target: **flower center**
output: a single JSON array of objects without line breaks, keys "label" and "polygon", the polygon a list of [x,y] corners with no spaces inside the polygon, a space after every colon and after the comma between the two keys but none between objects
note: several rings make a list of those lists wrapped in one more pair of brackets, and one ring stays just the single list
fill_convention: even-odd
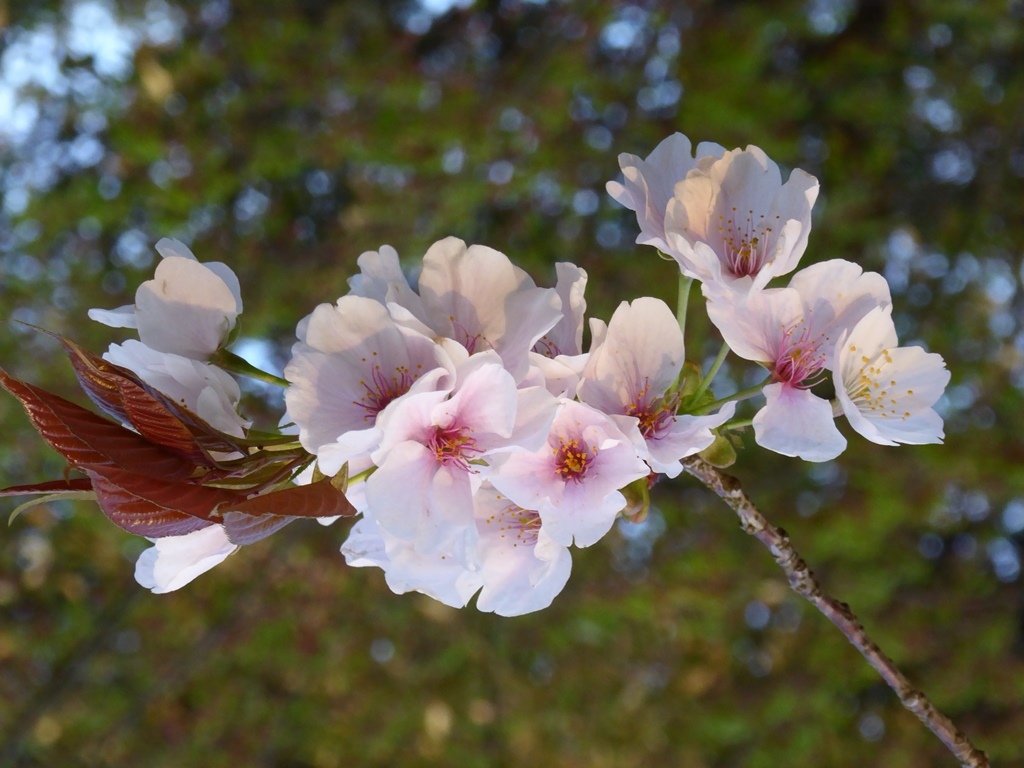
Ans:
[{"label": "flower center", "polygon": [[805,389],[812,387],[818,381],[814,378],[823,371],[825,361],[822,337],[814,335],[807,325],[801,321],[784,331],[772,372],[775,380]]},{"label": "flower center", "polygon": [[555,472],[567,481],[571,480],[578,484],[584,479],[597,454],[597,448],[590,449],[584,442],[576,438],[560,439],[558,448],[553,451],[555,458]]},{"label": "flower center", "polygon": [[477,349],[478,343],[482,342],[481,350],[493,348],[485,336],[481,333],[471,334],[468,328],[453,315],[449,315],[449,319],[457,336],[461,336],[461,343],[471,356]]},{"label": "flower center", "polygon": [[379,365],[373,365],[370,383],[364,380],[359,382],[365,391],[363,398],[353,403],[365,410],[364,421],[373,422],[381,411],[391,402],[407,392],[414,382],[416,377],[404,366],[397,367],[390,379],[382,372]]},{"label": "flower center", "polygon": [[562,354],[557,345],[545,335],[540,338],[533,347],[533,351],[547,358],[553,359]]},{"label": "flower center", "polygon": [[651,398],[649,380],[645,378],[644,385],[633,402],[627,406],[626,415],[633,416],[639,420],[639,428],[642,435],[645,439],[655,439],[661,436],[675,420],[680,398],[678,393],[668,398]]},{"label": "flower center", "polygon": [[435,426],[427,440],[426,447],[434,452],[437,462],[445,466],[454,466],[464,471],[471,471],[469,463],[476,454],[483,453],[483,449],[478,448],[473,437],[464,433],[468,429],[453,424],[447,427]]},{"label": "flower center", "polygon": [[499,512],[485,519],[485,523],[489,525],[496,525],[499,532],[499,536],[513,547],[523,546],[532,547],[536,545],[541,524],[540,514],[536,511],[526,510],[513,504],[510,504]]},{"label": "flower center", "polygon": [[[902,397],[913,398],[914,393],[912,389],[901,390],[900,386],[891,370],[893,363],[893,359],[889,350],[882,350],[873,360],[862,354],[860,360],[862,367],[858,375],[847,386],[847,394],[858,409],[867,416],[876,418],[905,420],[911,416],[910,412],[899,408]],[[849,348],[849,353],[857,353],[857,347],[852,344]]]},{"label": "flower center", "polygon": [[[718,230],[722,238],[724,249],[724,265],[730,273],[737,277],[755,276],[771,258],[768,252],[769,236],[773,230],[764,214],[755,214],[754,210],[749,210],[744,218],[734,206],[731,217],[719,216],[720,223]],[[775,220],[781,218],[775,215]]]}]

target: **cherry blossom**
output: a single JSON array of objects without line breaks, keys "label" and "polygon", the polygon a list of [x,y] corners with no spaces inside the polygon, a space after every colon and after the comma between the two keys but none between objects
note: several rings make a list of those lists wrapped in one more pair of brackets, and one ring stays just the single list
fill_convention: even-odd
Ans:
[{"label": "cherry blossom", "polygon": [[[712,431],[733,416],[736,404],[730,403],[718,413],[710,416],[677,415],[680,399],[668,391],[676,382],[685,358],[683,334],[673,313],[662,300],[646,297],[620,304],[605,329],[599,321],[592,321],[594,341],[579,387],[579,399],[609,415],[626,417],[637,420],[641,439],[638,448],[653,471],[676,477],[682,470],[681,459],[707,448],[715,440]],[[627,434],[638,434],[627,421],[622,427]]]},{"label": "cherry blossom", "polygon": [[382,528],[370,517],[356,522],[342,548],[347,564],[357,567],[375,566],[384,570],[387,584],[395,593],[420,592],[453,607],[464,607],[479,590],[477,609],[505,616],[521,615],[546,608],[566,584],[571,570],[571,556],[567,548],[553,541],[547,533],[537,512],[519,508],[485,482],[474,496],[474,523],[477,535],[474,551],[461,557],[450,551],[425,554],[417,549],[412,541],[394,536]]},{"label": "cherry blossom", "polygon": [[869,440],[882,445],[941,443],[943,438],[943,421],[932,407],[942,394],[951,377],[941,356],[916,347],[899,347],[890,311],[878,308],[868,313],[853,329],[841,335],[836,347],[837,364],[833,375],[838,402],[854,429]]},{"label": "cherry blossom", "polygon": [[528,373],[529,353],[536,343],[563,318],[561,302],[555,289],[538,288],[526,272],[512,264],[508,257],[493,249],[479,245],[468,246],[459,238],[448,237],[432,245],[424,256],[418,287],[430,328],[437,334],[458,341],[470,354],[489,349],[497,351],[507,369],[518,383]]},{"label": "cherry blossom", "polygon": [[571,569],[571,556],[568,548],[552,538],[537,511],[524,509],[511,502],[490,484],[484,484],[474,497],[476,522],[479,540],[477,545],[482,587],[477,603],[477,609],[505,616],[516,616],[546,608],[567,584]]},{"label": "cherry blossom", "polygon": [[747,296],[710,292],[707,312],[731,349],[741,357],[763,364],[769,371],[773,381],[763,389],[767,404],[752,419],[756,442],[772,451],[813,461],[824,461],[837,457],[847,444],[835,425],[830,403],[809,391],[831,367],[837,338],[874,308],[890,306],[890,296],[886,280],[876,273],[866,273],[857,265],[840,259],[816,264],[796,274],[787,288],[755,291]]},{"label": "cherry blossom", "polygon": [[[416,387],[418,391],[453,385],[455,365],[448,355],[433,339],[396,323],[382,304],[370,298],[351,295],[340,298],[335,305],[322,304],[298,326],[299,341],[293,346],[291,359],[283,372],[290,385],[284,394],[288,412],[299,428],[299,441],[311,454],[320,455],[326,446],[336,446],[329,452],[333,458],[329,467],[322,461],[321,470],[333,475],[346,460],[360,456],[367,457],[360,469],[368,467],[368,456],[380,442],[379,432],[374,429],[378,415],[392,402]],[[348,447],[339,451],[338,444]]]},{"label": "cherry blossom", "polygon": [[678,261],[684,273],[705,283],[723,284],[739,291],[762,287],[773,277],[787,274],[795,268],[806,247],[811,225],[811,209],[818,195],[818,182],[814,177],[799,169],[794,170],[784,185],[778,167],[759,147],[749,146],[744,150],[734,149],[713,162],[704,163],[677,185],[665,213],[666,252]]},{"label": "cherry blossom", "polygon": [[[226,434],[242,437],[251,423],[236,412],[241,394],[238,384],[230,375],[215,366],[175,354],[157,351],[138,341],[130,340],[118,345],[111,345],[104,357],[108,361],[133,371],[143,381],[173,401],[186,407],[216,429]],[[228,537],[223,525],[214,524],[184,535],[152,539],[155,545],[142,552],[137,562],[135,575],[138,582],[155,593],[174,591],[189,583],[198,576],[218,565],[238,548]],[[235,453],[216,457],[224,460],[239,458],[241,454]]]},{"label": "cherry blossom", "polygon": [[[784,182],[780,168],[757,146],[731,150],[676,134],[663,140],[647,158],[619,155],[623,179],[606,184],[611,197],[637,214],[639,243],[653,245],[677,262],[683,275],[701,281],[708,314],[727,344],[701,384],[685,375],[684,322],[662,300],[646,297],[620,303],[608,322],[591,318],[589,351],[583,348],[588,272],[570,263],[557,263],[555,288],[540,287],[502,252],[448,236],[429,246],[418,269],[404,270],[396,250],[387,245],[360,255],[346,295],[300,319],[284,379],[259,371],[225,349],[242,310],[238,278],[224,263],[200,263],[185,244],[164,238],[155,245],[162,259],[128,307],[89,310],[89,317],[111,326],[137,329],[139,339],[111,345],[103,357],[237,441],[228,446],[231,467],[182,467],[188,484],[245,491],[251,536],[231,527],[244,512],[230,509],[213,525],[207,506],[192,512],[207,526],[186,535],[156,538],[136,564],[136,580],[155,593],[175,591],[224,560],[242,544],[316,511],[360,516],[340,549],[350,566],[380,568],[394,593],[419,592],[458,608],[475,599],[478,609],[512,617],[547,607],[566,585],[572,568],[569,546],[591,546],[610,531],[618,515],[631,515],[624,490],[683,472],[683,460],[711,446],[741,400],[762,393],[766,401],[750,421],[759,446],[810,461],[833,460],[847,445],[834,420],[842,413],[867,440],[886,445],[942,442],[944,424],[934,407],[951,378],[940,355],[898,345],[888,285],[881,276],[839,259],[795,271],[807,244],[819,182],[799,168]],[[238,413],[240,385],[219,366],[286,387],[278,436],[247,432],[251,424]],[[728,350],[768,370],[763,383],[717,400],[709,388]],[[162,497],[139,497],[117,512],[128,517],[162,511]],[[297,510],[273,509],[263,495],[285,489]],[[813,391],[831,375],[837,399],[831,403]],[[34,492],[83,487],[81,478],[32,488]],[[770,280],[792,273],[787,287],[768,287]],[[225,482],[226,471],[243,478],[241,486]],[[210,505],[225,510],[218,491]]]},{"label": "cherry blossom", "polygon": [[430,555],[459,539],[464,546],[472,542],[472,495],[485,477],[484,471],[494,454],[514,450],[533,450],[542,444],[555,413],[556,401],[543,387],[519,389],[494,350],[473,355],[459,369],[455,389],[410,393],[382,413],[379,422],[382,438],[380,446],[370,457],[377,468],[366,482],[367,514],[373,516],[381,527],[399,538],[415,539],[418,550]]},{"label": "cherry blossom", "polygon": [[618,161],[623,174],[623,183],[608,181],[605,187],[612,198],[627,208],[636,212],[641,231],[636,240],[637,243],[651,245],[666,253],[671,252],[666,240],[665,210],[673,197],[675,186],[693,171],[724,154],[725,148],[715,143],[703,142],[698,145],[694,157],[690,140],[684,134],[676,133],[663,140],[645,160],[628,153],[619,154]]},{"label": "cherry blossom", "polygon": [[452,607],[463,608],[482,585],[482,575],[476,570],[466,567],[460,559],[445,551],[437,551],[425,554],[416,547],[413,540],[398,537],[381,528],[372,517],[364,517],[355,523],[341,549],[347,564],[353,567],[376,567],[384,570],[387,586],[396,594],[419,592]]},{"label": "cherry blossom", "polygon": [[[609,531],[617,514],[625,507],[627,501],[619,489],[649,474],[649,468],[638,455],[634,446],[641,438],[627,436],[616,422],[601,412],[582,403],[563,399],[561,409],[555,418],[545,444],[532,452],[521,451],[497,458],[496,470],[489,478],[492,484],[514,503],[526,509],[536,509],[551,538],[565,546],[572,544],[583,547],[595,543]],[[627,429],[638,430],[634,418]]]},{"label": "cherry blossom", "polygon": [[155,245],[163,258],[157,266],[154,278],[143,283],[136,292],[135,303],[112,310],[91,309],[88,314],[91,319],[115,327],[137,328],[141,342],[158,351],[177,354],[191,359],[205,361],[225,343],[243,309],[238,280],[231,268],[220,262],[200,263],[187,247],[178,241],[164,238]]},{"label": "cherry blossom", "polygon": [[401,267],[397,252],[392,246],[384,245],[377,251],[367,251],[360,255],[356,261],[361,271],[347,280],[350,287],[349,294],[373,299],[386,306],[392,304],[403,309],[425,325],[429,325],[429,319],[420,297],[410,285]]}]

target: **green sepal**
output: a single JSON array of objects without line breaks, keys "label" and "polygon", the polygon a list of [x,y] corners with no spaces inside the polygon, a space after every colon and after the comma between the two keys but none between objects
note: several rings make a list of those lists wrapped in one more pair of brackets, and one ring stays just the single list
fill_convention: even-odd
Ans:
[{"label": "green sepal", "polygon": [[[346,493],[349,483],[349,479],[348,475],[349,467],[347,461],[335,476],[331,480],[331,485],[342,494]],[[314,474],[319,473],[318,466],[314,470]]]},{"label": "green sepal", "polygon": [[631,483],[621,490],[627,501],[626,506],[620,514],[627,521],[633,523],[641,523],[647,518],[650,508],[649,477],[643,477]]},{"label": "green sepal", "polygon": [[737,458],[736,450],[731,440],[724,436],[720,435],[716,435],[714,442],[707,448],[699,453],[700,457],[715,467],[720,469],[724,469],[733,465]]},{"label": "green sepal", "polygon": [[681,399],[681,402],[686,403],[697,389],[702,379],[702,374],[698,365],[692,361],[686,360],[684,362],[677,380],[676,390]]}]

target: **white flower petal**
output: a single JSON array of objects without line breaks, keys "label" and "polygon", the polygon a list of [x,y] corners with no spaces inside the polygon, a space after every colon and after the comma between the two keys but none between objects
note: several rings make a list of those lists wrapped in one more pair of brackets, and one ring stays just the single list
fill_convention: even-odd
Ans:
[{"label": "white flower petal", "polygon": [[141,554],[136,564],[135,577],[139,584],[157,594],[167,593],[179,589],[222,562],[239,547],[230,542],[222,525],[212,525],[185,535],[155,539],[155,544]]},{"label": "white flower petal", "polygon": [[133,304],[124,306],[111,310],[107,310],[95,308],[88,310],[88,317],[93,320],[101,323],[110,327],[121,328],[137,328],[137,323],[135,313],[135,306]]},{"label": "white flower petal", "polygon": [[899,347],[891,315],[886,308],[878,308],[869,313],[848,333],[841,336],[835,352],[838,362],[833,377],[840,405],[854,429],[871,441],[882,445],[941,443],[944,437],[942,419],[932,408],[948,384],[950,375],[941,356],[916,347]]},{"label": "white flower petal", "polygon": [[209,424],[223,433],[241,437],[252,423],[241,417],[237,411],[241,395],[237,382],[226,372],[215,366],[175,354],[157,351],[136,340],[130,340],[119,345],[114,343],[103,356],[108,361],[132,371],[146,383],[173,401],[182,404]]},{"label": "white flower petal", "polygon": [[173,353],[199,360],[205,360],[218,349],[234,326],[240,310],[239,302],[231,286],[226,285],[222,278],[206,266],[194,260],[178,256],[164,258],[157,267],[154,279],[142,284],[136,294],[136,316],[140,339],[149,346],[160,351]]},{"label": "white flower petal", "polygon": [[744,150],[733,150],[712,161],[704,161],[675,184],[672,199],[666,204],[665,235],[669,254],[678,260],[684,273],[707,283],[720,284],[742,293],[763,287],[771,277],[788,273],[795,268],[805,248],[811,225],[811,209],[818,193],[818,181],[801,170],[795,170],[784,185],[778,166],[757,147],[749,146]]},{"label": "white flower petal", "polygon": [[810,391],[777,383],[765,386],[766,405],[754,416],[753,423],[756,442],[763,447],[783,455],[799,457],[807,461],[820,462],[836,458],[846,448],[846,441],[835,425],[831,406],[828,401],[813,395]]}]

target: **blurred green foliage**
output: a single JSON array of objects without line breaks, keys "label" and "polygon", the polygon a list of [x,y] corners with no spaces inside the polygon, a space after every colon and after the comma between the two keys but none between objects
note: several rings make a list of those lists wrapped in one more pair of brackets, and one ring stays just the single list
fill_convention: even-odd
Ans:
[{"label": "blurred green foliage", "polygon": [[[591,313],[608,319],[617,302],[651,294],[674,301],[674,268],[633,243],[635,222],[603,193],[621,151],[645,154],[673,130],[729,146],[756,143],[784,166],[805,168],[823,181],[806,261],[846,257],[890,278],[901,336],[943,353],[952,372],[945,446],[882,448],[855,437],[840,460],[817,466],[747,449],[734,469],[769,518],[786,529],[828,589],[852,605],[884,650],[1002,766],[1024,766],[1024,610],[1019,576],[1024,529],[1022,303],[1019,262],[1024,240],[1024,3],[1006,2],[808,0],[804,2],[476,2],[230,1],[2,2],[0,169],[0,317],[0,363],[14,374],[76,398],[71,371],[54,344],[8,319],[40,324],[99,350],[122,335],[84,320],[87,307],[125,304],[153,268],[152,242],[165,235],[188,240],[201,260],[225,260],[241,276],[244,337],[271,339],[277,363],[285,361],[298,318],[344,292],[358,254],[389,242],[412,264],[433,240],[451,234],[498,248],[550,285],[556,259],[586,267]],[[771,559],[711,494],[682,479],[656,486],[651,518],[576,553],[570,585],[548,611],[515,620],[448,609],[419,595],[391,596],[379,571],[347,569],[337,551],[346,527],[296,523],[171,595],[153,596],[133,584],[133,561],[146,543],[112,527],[93,506],[54,506],[28,513],[0,536],[0,765],[533,766],[947,766],[956,763],[825,620],[789,592]],[[30,482],[59,476],[62,464],[35,436],[13,398],[0,398],[0,483]],[[706,364],[720,343],[693,303],[688,356]],[[252,390],[247,411],[271,425],[278,405]],[[725,369],[742,385],[741,365]]]}]

